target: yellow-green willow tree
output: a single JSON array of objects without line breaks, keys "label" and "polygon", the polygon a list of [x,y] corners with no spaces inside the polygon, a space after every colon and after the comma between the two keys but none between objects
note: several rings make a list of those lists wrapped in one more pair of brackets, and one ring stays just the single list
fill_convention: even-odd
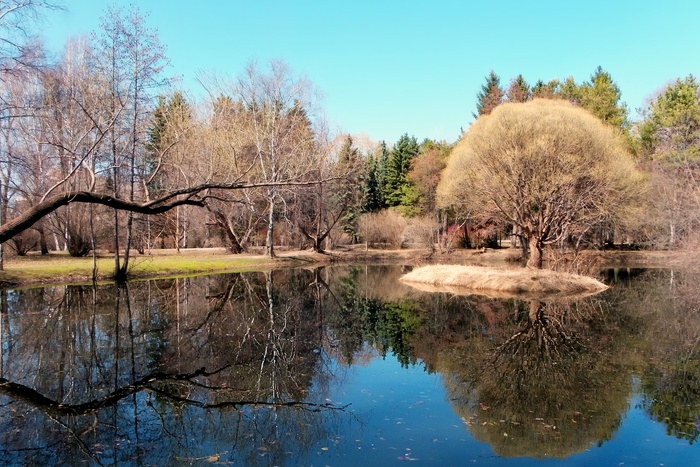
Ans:
[{"label": "yellow-green willow tree", "polygon": [[581,235],[597,225],[619,221],[637,211],[635,206],[644,188],[645,177],[636,170],[634,162],[625,149],[617,131],[582,108],[561,100],[537,99],[526,103],[507,103],[497,107],[490,114],[479,117],[452,151],[438,187],[438,200],[440,207],[451,207],[471,214],[500,216],[521,232],[529,248],[528,267],[541,268],[543,247],[571,234]]}]

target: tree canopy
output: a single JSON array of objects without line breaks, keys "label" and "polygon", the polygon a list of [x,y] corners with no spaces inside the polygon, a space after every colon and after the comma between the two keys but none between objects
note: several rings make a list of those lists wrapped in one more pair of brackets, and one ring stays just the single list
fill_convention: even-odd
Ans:
[{"label": "tree canopy", "polygon": [[643,179],[613,129],[588,112],[563,100],[539,99],[526,103],[500,105],[489,115],[480,117],[453,150],[438,188],[438,203],[444,207],[451,206],[470,212],[498,215],[519,228],[530,248],[529,267],[542,267],[542,246],[557,241],[568,235],[580,234],[595,225],[620,218],[640,193]]}]

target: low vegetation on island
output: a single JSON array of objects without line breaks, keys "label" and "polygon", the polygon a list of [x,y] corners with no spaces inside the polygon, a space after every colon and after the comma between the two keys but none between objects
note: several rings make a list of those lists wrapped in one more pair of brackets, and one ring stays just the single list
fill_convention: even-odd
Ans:
[{"label": "low vegetation on island", "polygon": [[431,265],[417,268],[401,277],[401,281],[417,289],[430,292],[446,292],[458,295],[478,294],[501,298],[545,298],[583,296],[595,294],[609,288],[605,284],[591,277],[540,269],[521,269],[452,265]]}]

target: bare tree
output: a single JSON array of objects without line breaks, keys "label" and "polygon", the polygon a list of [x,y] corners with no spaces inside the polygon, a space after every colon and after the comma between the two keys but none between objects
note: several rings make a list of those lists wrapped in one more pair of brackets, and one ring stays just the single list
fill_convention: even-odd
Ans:
[{"label": "bare tree", "polygon": [[235,90],[236,96],[244,106],[246,119],[245,124],[255,156],[256,165],[250,173],[263,182],[269,184],[264,195],[267,203],[267,220],[266,251],[268,256],[274,257],[274,226],[278,217],[277,206],[285,201],[282,187],[286,181],[296,181],[307,179],[306,175],[315,168],[315,137],[312,119],[315,103],[311,85],[305,78],[294,76],[286,64],[280,61],[271,61],[266,72],[261,72],[255,63],[251,63],[239,78]]},{"label": "bare tree", "polygon": [[43,51],[33,33],[33,28],[40,19],[43,12],[48,9],[52,10],[61,8],[61,2],[48,0],[5,0],[0,5],[0,79],[4,80],[9,75],[20,75],[28,70],[38,68],[41,64],[40,59],[43,55]]},{"label": "bare tree", "polygon": [[[109,132],[109,150],[112,160],[112,191],[115,197],[120,195],[133,202],[136,198],[138,167],[145,159],[146,132],[152,106],[153,90],[164,83],[160,76],[165,63],[164,49],[154,31],[146,27],[144,18],[135,6],[126,14],[116,7],[108,8],[102,20],[98,46],[99,54],[97,62],[108,92],[107,111],[115,121]],[[115,210],[114,220],[115,278],[126,278],[132,237],[133,213],[127,214],[123,261],[120,265],[120,238],[119,215]]]},{"label": "bare tree", "polygon": [[[256,216],[264,214],[268,221],[268,253],[274,256],[272,228],[280,218],[280,208],[293,199],[293,193],[298,187],[318,185],[322,181],[311,175],[317,159],[315,118],[317,111],[309,94],[310,86],[306,80],[292,76],[285,64],[273,61],[267,74],[261,74],[253,64],[240,79],[226,88],[238,108],[234,145],[207,145],[207,133],[195,116],[189,123],[171,126],[168,138],[156,148],[146,148],[144,136],[134,136],[133,119],[122,118],[126,112],[136,116],[129,90],[115,61],[124,60],[118,36],[108,37],[107,48],[97,48],[107,60],[94,68],[93,80],[77,80],[75,87],[59,83],[79,75],[75,70],[57,81],[56,92],[44,92],[51,97],[43,110],[50,125],[49,138],[57,175],[35,204],[22,206],[11,219],[0,226],[0,244],[21,233],[44,217],[74,203],[85,203],[146,215],[162,214],[186,206],[204,207],[209,200],[228,201],[222,194],[237,191],[241,194],[236,200],[252,199],[245,209],[254,207]],[[115,277],[127,273],[117,257],[115,261]],[[266,207],[258,207],[257,192]],[[120,224],[124,221],[118,217],[114,220]]]},{"label": "bare tree", "polygon": [[[44,50],[31,32],[44,10],[60,8],[60,3],[47,0],[8,0],[0,3],[0,82],[8,86],[0,94],[0,116],[2,127],[3,147],[0,162],[3,167],[0,183],[0,223],[5,222],[11,192],[10,183],[12,172],[11,135],[16,120],[24,118],[31,113],[31,107],[25,107],[26,101],[19,99],[9,89],[15,86],[30,74],[34,74],[44,64]],[[3,267],[3,249],[0,243],[0,271]]]}]

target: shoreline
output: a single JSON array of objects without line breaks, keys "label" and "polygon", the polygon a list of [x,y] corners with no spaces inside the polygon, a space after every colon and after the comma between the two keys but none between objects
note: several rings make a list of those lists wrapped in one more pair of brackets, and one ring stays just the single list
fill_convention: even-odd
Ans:
[{"label": "shoreline", "polygon": [[[232,254],[221,248],[168,250],[154,250],[149,254],[142,255],[135,252],[130,257],[130,280],[140,280],[214,274],[262,271],[291,267],[318,266],[326,264],[390,264],[420,266],[432,264],[459,264],[490,267],[519,268],[520,250],[508,248],[480,250],[455,250],[444,252],[427,249],[367,249],[357,246],[316,253],[310,250],[279,250],[275,259],[256,253]],[[23,257],[13,257],[5,260],[5,270],[0,271],[0,288],[4,289],[57,284],[81,284],[92,283],[93,257],[74,258],[62,252],[54,252],[44,256],[34,254]],[[584,251],[579,256],[580,262],[596,269],[627,268],[658,268],[683,267],[691,263],[688,252],[684,251]],[[114,266],[114,257],[106,253],[99,255],[97,283],[113,283],[111,276]]]}]

